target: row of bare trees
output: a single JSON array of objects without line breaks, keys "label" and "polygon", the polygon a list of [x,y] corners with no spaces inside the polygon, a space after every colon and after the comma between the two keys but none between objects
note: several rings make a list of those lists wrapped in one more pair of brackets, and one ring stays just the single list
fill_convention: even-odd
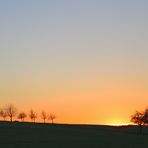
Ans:
[{"label": "row of bare trees", "polygon": [[142,134],[142,128],[143,126],[148,125],[148,106],[144,111],[140,112],[141,111],[136,111],[131,117],[131,122],[132,122],[136,124],[140,127],[140,134]]},{"label": "row of bare trees", "polygon": [[28,115],[24,112],[17,113],[17,108],[13,105],[11,104],[7,106],[0,109],[0,117],[2,117],[4,121],[5,121],[7,117],[9,118],[12,123],[14,117],[17,117],[17,119],[21,120],[23,123],[25,119],[27,116],[32,120],[30,121],[35,122],[38,117],[42,117],[41,118],[45,124],[47,120],[50,120],[52,123],[53,125],[55,118],[56,120],[56,115],[52,113],[48,114],[44,111],[43,110],[39,116],[38,116],[37,112],[36,112],[32,109],[30,110]]}]

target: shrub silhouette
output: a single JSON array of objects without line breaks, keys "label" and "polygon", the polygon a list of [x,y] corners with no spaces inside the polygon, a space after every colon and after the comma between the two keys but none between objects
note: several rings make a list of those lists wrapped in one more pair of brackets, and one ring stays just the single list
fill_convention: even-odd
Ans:
[{"label": "shrub silhouette", "polygon": [[20,113],[19,114],[17,118],[24,122],[24,120],[27,116],[26,113],[22,112]]}]

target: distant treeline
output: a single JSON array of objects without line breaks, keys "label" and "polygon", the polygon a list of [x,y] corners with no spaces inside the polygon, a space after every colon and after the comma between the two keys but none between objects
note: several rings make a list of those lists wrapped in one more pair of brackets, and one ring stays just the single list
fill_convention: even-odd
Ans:
[{"label": "distant treeline", "polygon": [[45,124],[47,120],[51,121],[52,125],[53,124],[55,119],[56,119],[56,115],[52,113],[48,114],[49,113],[46,113],[43,109],[40,114],[36,114],[38,113],[36,112],[32,109],[30,110],[28,114],[22,111],[23,112],[17,112],[17,108],[14,105],[10,104],[5,107],[1,108],[0,109],[0,116],[5,122],[6,118],[9,118],[11,122],[12,122],[14,118],[16,118],[23,122],[24,122],[26,117],[28,116],[30,118],[31,122],[35,122],[37,118],[41,118],[42,119]]}]

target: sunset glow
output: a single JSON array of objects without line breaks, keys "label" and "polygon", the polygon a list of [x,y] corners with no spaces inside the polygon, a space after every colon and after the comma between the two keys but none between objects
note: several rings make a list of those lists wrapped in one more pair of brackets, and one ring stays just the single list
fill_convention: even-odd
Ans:
[{"label": "sunset glow", "polygon": [[[108,2],[93,0],[90,1],[76,0],[69,2],[68,0],[48,1],[29,1],[20,2],[15,0],[7,2],[0,2],[0,17],[1,19],[0,32],[0,108],[11,103],[18,107],[18,112],[23,111],[28,113],[30,109],[34,109],[38,114],[37,122],[42,122],[40,115],[41,111],[44,110],[49,113],[55,113],[57,117],[55,121],[59,123],[92,124],[125,125],[130,124],[130,116],[136,110],[143,110],[148,104],[148,28],[148,15],[147,2],[143,3],[127,1],[118,2],[116,1]],[[31,120],[27,117],[27,121]]]}]

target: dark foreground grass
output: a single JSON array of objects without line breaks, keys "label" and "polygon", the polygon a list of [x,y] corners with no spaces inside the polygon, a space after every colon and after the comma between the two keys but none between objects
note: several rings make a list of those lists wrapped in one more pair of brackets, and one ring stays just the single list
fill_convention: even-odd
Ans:
[{"label": "dark foreground grass", "polygon": [[145,126],[144,133],[144,135],[138,135],[137,132],[137,127],[132,126],[124,127],[115,127],[104,126],[82,125],[58,125],[42,124],[22,123],[18,123],[0,122],[0,148],[148,148],[148,130]]}]

